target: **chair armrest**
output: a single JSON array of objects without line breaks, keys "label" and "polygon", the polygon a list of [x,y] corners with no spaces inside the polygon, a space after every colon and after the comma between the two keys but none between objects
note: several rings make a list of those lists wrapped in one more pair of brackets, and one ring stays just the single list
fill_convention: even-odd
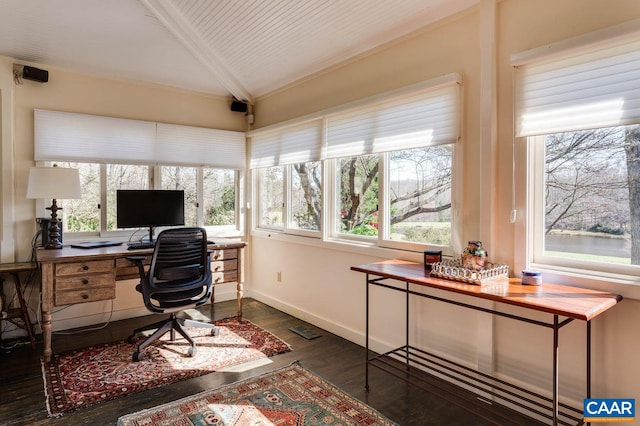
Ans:
[{"label": "chair armrest", "polygon": [[138,267],[138,271],[141,279],[145,278],[144,264],[143,262],[146,258],[146,256],[140,255],[136,255],[134,256],[127,256],[126,259],[132,262]]}]

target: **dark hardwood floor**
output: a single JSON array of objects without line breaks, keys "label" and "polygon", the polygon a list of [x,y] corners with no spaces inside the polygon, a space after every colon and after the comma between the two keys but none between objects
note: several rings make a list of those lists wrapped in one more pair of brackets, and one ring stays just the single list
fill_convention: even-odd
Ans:
[{"label": "dark hardwood floor", "polygon": [[[243,312],[245,318],[270,331],[291,345],[291,352],[272,357],[270,364],[240,373],[217,372],[142,392],[75,411],[58,418],[49,418],[46,411],[40,360],[42,345],[40,341],[34,351],[27,344],[0,355],[0,425],[114,425],[120,416],[175,400],[198,392],[257,375],[299,360],[303,366],[355,397],[367,403],[400,425],[440,425],[539,424],[514,414],[509,417],[510,421],[500,420],[489,422],[440,397],[437,389],[434,394],[423,391],[375,368],[370,368],[370,392],[364,391],[364,348],[252,299],[245,299]],[[102,330],[72,335],[53,334],[53,346],[55,353],[126,338],[134,328],[158,320],[152,317],[142,317],[110,323]],[[235,301],[216,303],[215,319],[231,316],[235,314]],[[308,340],[288,329],[299,325],[307,326],[320,334],[319,338]],[[205,314],[209,313],[209,306],[200,309]]]}]

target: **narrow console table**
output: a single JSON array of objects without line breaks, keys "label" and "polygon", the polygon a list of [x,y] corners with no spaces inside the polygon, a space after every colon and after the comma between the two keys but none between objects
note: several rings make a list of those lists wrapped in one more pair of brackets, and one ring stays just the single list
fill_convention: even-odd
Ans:
[{"label": "narrow console table", "polygon": [[[133,255],[148,255],[149,263],[154,249],[128,250],[126,244],[119,246],[86,249],[67,247],[60,249],[38,249],[36,256],[41,268],[41,306],[43,339],[44,343],[43,358],[48,362],[52,354],[51,340],[52,332],[51,315],[53,307],[111,299],[115,299],[115,285],[117,280],[134,279],[139,278],[137,267],[125,257]],[[237,316],[242,318],[243,276],[243,250],[247,243],[233,240],[217,239],[215,243],[208,246],[211,253],[211,266],[214,285],[230,282],[237,282]],[[213,318],[214,293],[212,293],[211,312]]]},{"label": "narrow console table", "polygon": [[[526,412],[533,418],[544,419],[554,425],[580,425],[584,423],[581,409],[560,402],[558,386],[559,378],[559,330],[575,320],[584,321],[586,328],[586,398],[591,397],[591,320],[614,306],[622,300],[622,296],[604,292],[552,284],[537,286],[523,286],[518,278],[503,278],[481,285],[477,285],[431,277],[422,264],[399,260],[391,260],[351,267],[351,270],[366,274],[366,347],[365,388],[369,391],[369,364],[427,391],[435,393],[489,421],[500,425],[503,421],[514,421],[511,417],[495,420],[505,413],[504,407],[516,408],[518,412]],[[551,397],[537,393],[415,347],[410,344],[409,337],[410,319],[409,304],[410,296],[426,298],[547,328],[553,330],[553,342],[549,349],[553,351]],[[405,346],[372,357],[369,352],[370,286],[375,286],[406,293]],[[486,308],[450,298],[451,293],[517,306],[531,311],[547,313],[551,316],[548,322]],[[432,373],[462,387],[474,389],[475,397],[462,400],[459,395],[447,395],[447,388],[434,389],[434,382],[428,378]],[[441,290],[434,295],[419,291],[425,287]],[[502,409],[494,409],[494,404],[502,405]]]}]

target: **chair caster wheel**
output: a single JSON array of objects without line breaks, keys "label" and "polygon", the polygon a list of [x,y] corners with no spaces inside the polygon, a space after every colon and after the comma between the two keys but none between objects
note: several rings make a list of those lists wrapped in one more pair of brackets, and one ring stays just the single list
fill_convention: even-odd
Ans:
[{"label": "chair caster wheel", "polygon": [[188,356],[193,357],[196,355],[197,351],[195,347],[190,347],[187,351]]},{"label": "chair caster wheel", "polygon": [[133,362],[137,362],[141,361],[144,357],[143,358],[143,354],[138,351],[137,351],[133,353],[132,358]]},{"label": "chair caster wheel", "polygon": [[220,330],[217,328],[213,328],[215,329],[211,329],[211,336],[218,336],[220,334]]}]

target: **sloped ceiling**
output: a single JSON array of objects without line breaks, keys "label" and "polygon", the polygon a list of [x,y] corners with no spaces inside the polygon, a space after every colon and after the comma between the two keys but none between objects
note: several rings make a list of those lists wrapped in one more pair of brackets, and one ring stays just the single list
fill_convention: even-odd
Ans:
[{"label": "sloped ceiling", "polygon": [[341,63],[475,5],[478,0],[156,0],[0,0],[0,54],[22,61],[48,65],[72,71],[128,80],[153,83],[250,101],[301,80],[322,70]]}]

